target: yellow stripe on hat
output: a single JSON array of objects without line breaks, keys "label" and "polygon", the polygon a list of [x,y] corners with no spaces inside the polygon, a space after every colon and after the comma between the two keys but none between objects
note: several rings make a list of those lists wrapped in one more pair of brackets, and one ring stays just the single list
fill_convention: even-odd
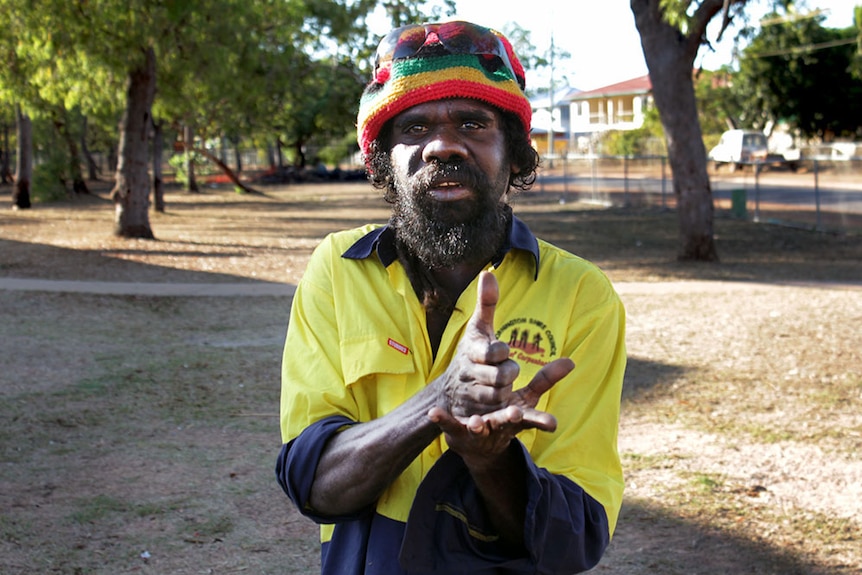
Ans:
[{"label": "yellow stripe on hat", "polygon": [[484,56],[472,54],[458,54],[452,55],[414,58],[393,62],[390,69],[383,69],[376,82],[367,87],[360,101],[357,120],[358,141],[364,153],[368,153],[371,141],[376,138],[386,122],[402,112],[418,104],[435,100],[455,98],[464,98],[482,101],[501,110],[514,113],[520,120],[529,139],[532,110],[529,101],[508,68],[488,69],[480,59]]},{"label": "yellow stripe on hat", "polygon": [[[511,80],[496,82],[488,78],[486,74],[472,67],[462,66],[415,74],[391,79],[387,84],[384,89],[376,94],[368,107],[363,110],[363,117],[368,118],[374,116],[381,110],[391,105],[393,98],[402,97],[415,90],[433,90],[434,84],[455,80],[474,83],[506,92],[514,97],[524,98],[523,94],[515,81]],[[364,123],[362,117],[358,123]]]}]

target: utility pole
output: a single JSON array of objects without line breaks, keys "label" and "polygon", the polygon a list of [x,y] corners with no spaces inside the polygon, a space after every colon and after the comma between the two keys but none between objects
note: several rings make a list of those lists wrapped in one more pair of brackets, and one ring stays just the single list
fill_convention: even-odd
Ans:
[{"label": "utility pole", "polygon": [[548,151],[549,167],[553,169],[554,145],[554,85],[554,56],[555,50],[553,28],[552,26],[550,37],[550,74],[549,97],[549,117],[548,142]]}]

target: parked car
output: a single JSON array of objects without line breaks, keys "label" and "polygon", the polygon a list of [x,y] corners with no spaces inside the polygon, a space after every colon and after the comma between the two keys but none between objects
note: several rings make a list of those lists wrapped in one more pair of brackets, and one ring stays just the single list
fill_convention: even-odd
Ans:
[{"label": "parked car", "polygon": [[853,142],[835,142],[828,144],[822,144],[808,147],[803,152],[804,157],[808,159],[826,161],[848,161],[862,158],[859,153],[862,148]]},{"label": "parked car", "polygon": [[766,136],[762,132],[749,130],[735,129],[723,133],[718,144],[708,152],[708,159],[714,162],[716,169],[724,164],[729,164],[732,172],[746,164],[751,164],[765,161],[768,154],[768,144]]}]

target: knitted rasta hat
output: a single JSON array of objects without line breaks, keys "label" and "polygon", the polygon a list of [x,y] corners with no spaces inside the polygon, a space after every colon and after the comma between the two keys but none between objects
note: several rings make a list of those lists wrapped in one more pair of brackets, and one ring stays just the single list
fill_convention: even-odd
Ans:
[{"label": "knitted rasta hat", "polygon": [[497,31],[466,22],[449,22],[440,24],[411,25],[394,30],[385,37],[378,48],[373,80],[366,87],[360,100],[357,124],[359,144],[364,154],[369,154],[371,144],[387,121],[415,105],[446,98],[466,98],[479,100],[516,115],[523,125],[525,136],[528,140],[531,126],[532,108],[524,93],[525,81],[524,70],[507,39]]}]

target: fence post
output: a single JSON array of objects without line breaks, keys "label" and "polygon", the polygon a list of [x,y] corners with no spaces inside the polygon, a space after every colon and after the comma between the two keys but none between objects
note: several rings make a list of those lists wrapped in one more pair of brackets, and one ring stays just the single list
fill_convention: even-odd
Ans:
[{"label": "fence post", "polygon": [[568,165],[568,158],[566,152],[563,157],[563,194],[564,202],[568,201],[569,186]]},{"label": "fence post", "polygon": [[816,231],[822,231],[821,222],[821,213],[819,185],[819,174],[818,161],[816,158],[814,161],[814,174],[815,182],[814,191],[815,195],[816,217]]},{"label": "fence post", "polygon": [[742,189],[735,189],[731,190],[731,212],[735,218],[746,219],[747,217],[747,196],[746,191],[743,187]]},{"label": "fence post", "polygon": [[756,162],[754,165],[755,183],[755,211],[754,222],[760,222],[759,197],[759,190],[760,192],[759,183],[760,163]]},{"label": "fence post", "polygon": [[629,206],[629,189],[628,166],[628,155],[623,155],[624,179],[624,196],[623,203],[624,207]]},{"label": "fence post", "polygon": [[665,156],[661,156],[661,199],[662,209],[666,209],[666,158]]}]

